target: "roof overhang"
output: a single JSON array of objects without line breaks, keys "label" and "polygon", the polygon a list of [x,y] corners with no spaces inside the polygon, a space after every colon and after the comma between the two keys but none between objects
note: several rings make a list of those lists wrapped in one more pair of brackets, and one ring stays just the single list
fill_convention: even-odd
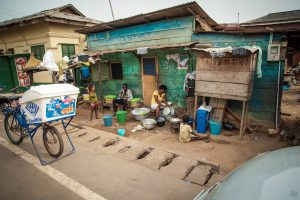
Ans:
[{"label": "roof overhang", "polygon": [[[124,53],[138,51],[136,50],[140,47],[133,47],[135,48],[121,49],[114,50],[98,51],[88,51],[84,53],[88,54],[88,55],[93,57],[99,55],[104,55],[114,53]],[[174,48],[183,47],[187,47],[197,43],[199,42],[189,42],[187,43],[180,43],[176,44],[164,45],[153,46],[147,47],[149,50],[162,49]]]}]

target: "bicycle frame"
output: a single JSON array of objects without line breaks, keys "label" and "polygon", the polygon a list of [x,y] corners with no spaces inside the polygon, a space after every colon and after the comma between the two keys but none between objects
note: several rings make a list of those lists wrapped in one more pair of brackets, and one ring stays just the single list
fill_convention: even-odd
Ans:
[{"label": "bicycle frame", "polygon": [[[20,106],[19,104],[17,107],[13,108],[11,107],[2,109],[2,113],[3,112],[5,116],[9,113],[12,113],[14,118],[18,121],[21,127],[26,130],[28,134],[33,145],[35,151],[39,160],[42,165],[47,165],[61,159],[74,153],[75,151],[75,147],[71,140],[69,135],[66,130],[71,121],[72,121],[73,117],[69,117],[70,119],[67,123],[63,120],[65,120],[68,118],[60,119],[65,133],[68,139],[71,149],[68,153],[59,157],[49,161],[45,160],[43,160],[35,144],[34,139],[33,139],[38,129],[43,126],[48,126],[54,121],[52,121],[45,123],[39,123],[30,125],[27,123],[25,114],[21,111]],[[33,128],[29,127],[31,126],[35,126]],[[58,120],[53,120],[56,121],[60,121]]]}]

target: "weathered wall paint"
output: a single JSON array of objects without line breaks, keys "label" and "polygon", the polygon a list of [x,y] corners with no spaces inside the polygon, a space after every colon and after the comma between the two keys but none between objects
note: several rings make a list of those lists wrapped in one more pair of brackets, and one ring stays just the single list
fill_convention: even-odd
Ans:
[{"label": "weathered wall paint", "polygon": [[[119,91],[120,91],[122,87],[122,83],[126,83],[128,84],[128,88],[132,90],[133,96],[141,98],[143,93],[142,92],[142,86],[141,88],[142,82],[141,75],[140,60],[135,54],[131,53],[114,53],[116,54],[111,54],[100,57],[103,59],[112,62],[122,62],[123,72],[123,80],[106,80],[102,82],[103,86],[103,96],[112,94],[117,95]],[[96,81],[96,87],[98,88],[99,83],[100,82]]]},{"label": "weathered wall paint", "polygon": [[[269,42],[269,34],[233,34],[211,33],[201,33],[197,35],[193,34],[194,20],[193,16],[188,18],[175,19],[156,22],[135,26],[99,33],[88,35],[88,42],[89,50],[109,50],[158,45],[179,43],[183,42],[198,41],[201,43],[209,43],[213,46],[223,47],[228,46],[234,46],[259,45],[263,51],[263,57],[262,70],[263,76],[260,80],[255,76],[252,98],[250,102],[249,114],[252,119],[265,123],[267,126],[274,127],[275,122],[276,102],[277,84],[278,62],[267,62],[267,49]],[[159,84],[164,84],[168,86],[168,94],[169,100],[173,102],[178,106],[185,106],[183,83],[186,73],[194,70],[196,63],[196,53],[187,51],[182,48],[175,49],[151,50],[146,56],[157,56],[159,64]],[[133,53],[115,53],[107,55],[101,57],[115,63],[121,61],[123,64],[124,80],[109,80],[103,82],[103,87],[104,95],[111,94],[117,94],[121,87],[122,83],[126,82],[133,91],[133,95],[137,97],[143,97],[140,58]],[[177,70],[177,64],[173,61],[167,61],[166,54],[180,53],[182,59],[186,57],[190,57],[188,70]],[[241,109],[241,102],[235,101],[230,101],[229,106],[239,113]],[[283,75],[284,63],[281,61],[282,69],[280,73],[282,82]],[[273,41],[279,41],[280,35],[274,35]],[[279,104],[281,104],[281,97]]]},{"label": "weathered wall paint", "polygon": [[[278,67],[278,62],[267,62],[267,51],[270,37],[269,34],[223,34],[203,33],[200,34],[191,36],[193,41],[198,41],[201,43],[210,43],[213,47],[216,46],[220,47],[231,46],[235,47],[239,46],[256,45],[262,47],[262,78],[258,78],[255,76],[253,87],[253,92],[249,107],[249,115],[252,119],[266,123],[269,127],[274,127],[275,122],[276,102],[277,87]],[[230,101],[229,104],[230,107],[239,112],[241,111],[242,102],[234,101]],[[284,62],[281,62],[281,76],[280,81],[282,82],[284,70]],[[281,35],[274,35],[273,42],[279,42]],[[279,105],[281,104],[281,96],[280,98]],[[280,86],[280,95],[282,90]]]},{"label": "weathered wall paint", "polygon": [[190,42],[193,29],[194,25],[194,17],[187,17],[185,18],[175,19],[149,23],[125,28],[92,34],[88,35],[88,45],[90,50],[109,50],[122,49],[136,47],[148,46],[163,45],[178,43]]},{"label": "weathered wall paint", "polygon": [[[189,53],[182,48],[174,48],[176,49],[162,50],[151,50],[146,56],[156,56],[158,59],[158,68],[159,74],[158,81],[158,85],[164,84],[168,87],[167,94],[168,100],[172,102],[177,106],[181,107],[185,106],[185,102],[184,98],[186,94],[183,88],[183,84],[186,73],[195,69],[196,59],[196,55],[189,55]],[[140,64],[141,57],[137,56],[132,53],[117,53],[104,56],[101,57],[112,62],[122,62],[123,68],[123,80],[111,80],[103,81],[103,95],[117,94],[121,88],[122,83],[127,83],[129,88],[133,91],[133,96],[141,98],[143,97],[142,83],[142,79],[141,62]],[[177,64],[175,61],[166,59],[166,54],[172,54],[174,53],[179,53],[181,60],[190,57],[188,64],[188,69],[177,69]],[[99,82],[95,81],[97,89]]]}]

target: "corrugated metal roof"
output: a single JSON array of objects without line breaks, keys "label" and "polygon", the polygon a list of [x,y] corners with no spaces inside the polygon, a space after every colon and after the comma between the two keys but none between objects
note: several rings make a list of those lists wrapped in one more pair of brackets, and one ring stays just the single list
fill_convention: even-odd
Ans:
[{"label": "corrugated metal roof", "polygon": [[[9,27],[16,25],[23,22],[28,22],[32,20],[39,19],[45,19],[46,17],[49,19],[54,18],[59,19],[70,20],[68,21],[82,22],[86,23],[87,26],[89,26],[101,23],[101,21],[96,20],[88,18],[87,18],[71,4],[67,4],[69,5],[66,5],[51,9],[42,11],[34,14],[10,20],[5,20],[7,21],[0,22],[0,30]],[[65,9],[69,9],[75,14],[66,13],[61,11]]]},{"label": "corrugated metal roof", "polygon": [[208,24],[217,30],[221,29],[220,25],[213,20],[195,1],[183,4],[176,6],[155,11],[144,14],[141,14],[109,22],[96,25],[92,27],[86,28],[76,31],[87,34],[92,33],[100,32],[131,26],[136,25],[153,22],[162,20],[189,16],[193,16],[197,15],[206,20]]},{"label": "corrugated metal roof", "polygon": [[243,26],[249,26],[260,25],[264,25],[269,24],[267,25],[276,24],[287,23],[300,22],[300,10],[294,10],[290,11],[274,13],[269,13],[269,14],[253,20],[251,20],[241,24]]}]

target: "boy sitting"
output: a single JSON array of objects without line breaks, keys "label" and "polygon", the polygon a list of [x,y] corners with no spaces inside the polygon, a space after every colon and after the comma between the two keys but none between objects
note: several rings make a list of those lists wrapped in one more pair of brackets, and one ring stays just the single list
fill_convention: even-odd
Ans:
[{"label": "boy sitting", "polygon": [[188,124],[189,120],[189,116],[185,115],[182,118],[182,123],[180,125],[179,142],[182,143],[189,143],[187,142],[198,140],[203,138],[200,138],[199,134],[195,134],[192,129],[190,125]]}]

